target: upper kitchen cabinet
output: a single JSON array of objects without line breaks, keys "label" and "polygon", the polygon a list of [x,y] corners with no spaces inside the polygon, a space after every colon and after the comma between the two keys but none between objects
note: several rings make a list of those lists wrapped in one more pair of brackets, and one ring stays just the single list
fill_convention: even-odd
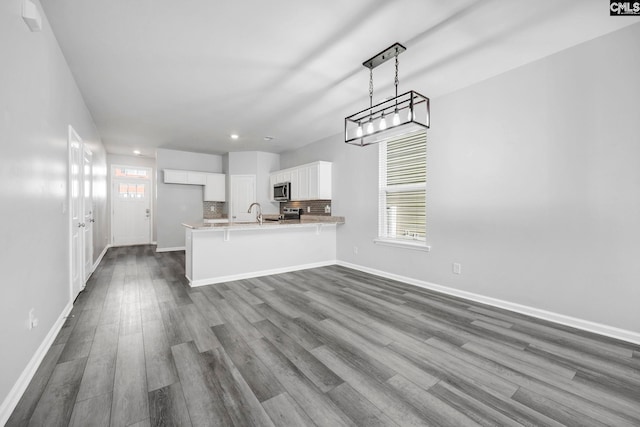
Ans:
[{"label": "upper kitchen cabinet", "polygon": [[204,186],[204,201],[220,201],[224,202],[226,197],[226,178],[225,174],[207,173],[206,176],[206,180]]},{"label": "upper kitchen cabinet", "polygon": [[187,184],[188,178],[188,171],[180,170],[174,170],[164,169],[164,183],[179,184]]},{"label": "upper kitchen cabinet", "polygon": [[332,198],[331,190],[332,186],[332,162],[319,161],[313,163],[302,165],[297,167],[270,173],[270,183],[272,184],[283,182],[291,182],[291,201],[316,200],[328,200]]},{"label": "upper kitchen cabinet", "polygon": [[219,201],[224,202],[226,195],[226,179],[225,174],[180,170],[164,169],[164,183],[169,184],[176,184],[199,185],[204,186],[204,201]]},{"label": "upper kitchen cabinet", "polygon": [[206,181],[206,177],[207,173],[194,171],[164,169],[164,183],[175,184],[205,185]]}]

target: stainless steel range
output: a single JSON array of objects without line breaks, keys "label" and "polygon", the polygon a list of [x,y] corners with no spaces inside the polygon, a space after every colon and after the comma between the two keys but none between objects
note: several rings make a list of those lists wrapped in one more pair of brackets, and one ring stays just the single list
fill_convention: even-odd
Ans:
[{"label": "stainless steel range", "polygon": [[282,219],[287,220],[299,220],[302,210],[302,208],[296,208],[284,207],[283,210]]}]

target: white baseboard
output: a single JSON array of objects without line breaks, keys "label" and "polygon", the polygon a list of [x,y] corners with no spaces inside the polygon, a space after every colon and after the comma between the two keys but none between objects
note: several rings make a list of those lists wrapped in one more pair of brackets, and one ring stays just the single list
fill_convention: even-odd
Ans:
[{"label": "white baseboard", "polygon": [[16,382],[0,406],[0,425],[5,425],[24,393],[44,358],[64,324],[66,318],[73,308],[73,303],[69,302],[60,315],[41,344],[36,351]]},{"label": "white baseboard", "polygon": [[190,286],[195,287],[204,286],[218,283],[222,283],[264,276],[279,274],[295,271],[303,270],[322,267],[333,265],[337,263],[334,259],[330,261],[325,261],[319,262],[285,267],[274,269],[264,270],[234,275],[223,276],[212,278],[202,279],[194,281],[190,281]]},{"label": "white baseboard", "polygon": [[336,264],[338,265],[409,284],[431,290],[489,305],[530,316],[606,336],[635,344],[640,344],[640,333],[569,316],[511,302],[439,285],[424,281],[342,261],[337,261]]},{"label": "white baseboard", "polygon": [[176,247],[160,248],[156,248],[156,252],[164,252],[181,251],[185,251],[187,247],[183,246],[181,247]]},{"label": "white baseboard", "polygon": [[109,244],[105,246],[105,247],[98,258],[95,262],[92,267],[92,272],[95,271],[98,266],[102,260],[108,250],[111,246],[110,244]]}]

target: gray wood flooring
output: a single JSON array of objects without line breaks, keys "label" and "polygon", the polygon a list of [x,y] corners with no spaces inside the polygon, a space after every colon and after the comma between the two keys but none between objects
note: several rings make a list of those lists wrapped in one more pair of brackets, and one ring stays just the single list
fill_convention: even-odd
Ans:
[{"label": "gray wood flooring", "polygon": [[513,425],[640,426],[640,347],[340,267],[329,267],[189,289],[184,276],[184,252],[157,254],[151,245],[110,249],[90,280],[7,425],[80,426],[315,426]]}]

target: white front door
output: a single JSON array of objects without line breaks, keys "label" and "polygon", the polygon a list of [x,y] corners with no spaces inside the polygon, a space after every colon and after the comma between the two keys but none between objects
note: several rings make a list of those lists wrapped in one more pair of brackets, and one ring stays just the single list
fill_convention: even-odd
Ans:
[{"label": "white front door", "polygon": [[83,273],[84,263],[84,235],[83,228],[85,225],[83,221],[84,209],[83,211],[82,178],[83,152],[82,141],[73,128],[69,126],[68,144],[69,154],[69,205],[70,227],[70,276],[71,280],[70,289],[70,293],[71,301],[75,300],[78,294],[82,290],[84,283],[84,277]]},{"label": "white front door", "polygon": [[84,227],[82,227],[83,233],[84,257],[83,276],[82,289],[86,283],[93,270],[93,225],[94,221],[93,212],[93,190],[92,192],[93,180],[92,155],[91,151],[86,148],[83,151],[83,221]]},{"label": "white front door", "polygon": [[248,213],[248,209],[251,204],[256,201],[256,175],[230,175],[230,182],[231,191],[230,200],[230,210],[229,214],[232,221],[239,222],[246,222],[255,221],[256,217],[256,211],[257,207],[253,208],[251,213]]},{"label": "white front door", "polygon": [[123,166],[112,166],[112,173],[112,245],[117,246],[147,244],[151,243],[151,169],[147,168]]}]

